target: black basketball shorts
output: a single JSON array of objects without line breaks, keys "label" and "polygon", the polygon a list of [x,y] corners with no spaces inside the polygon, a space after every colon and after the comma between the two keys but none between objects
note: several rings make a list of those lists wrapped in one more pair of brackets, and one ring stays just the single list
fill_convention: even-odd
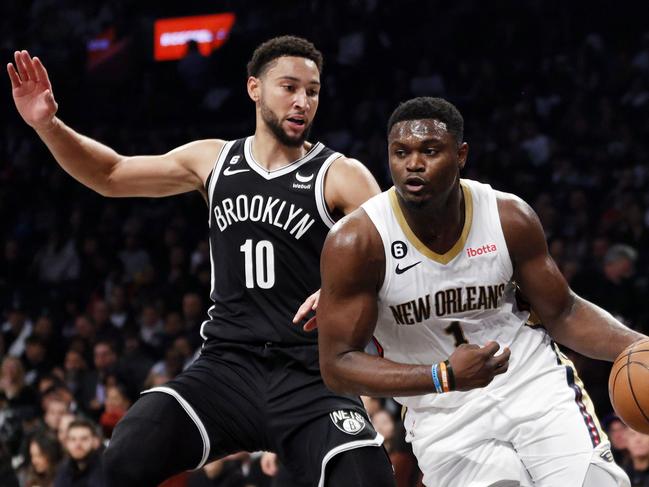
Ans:
[{"label": "black basketball shorts", "polygon": [[258,346],[243,344],[221,343],[210,340],[204,346],[200,356],[188,369],[164,386],[151,389],[143,393],[160,392],[172,395],[185,410],[196,425],[203,440],[203,455],[197,462],[197,469],[212,460],[234,452],[267,450],[276,452],[284,465],[300,480],[313,485],[324,486],[324,473],[327,462],[338,453],[365,446],[380,446],[384,440],[373,428],[358,397],[336,395],[327,389],[319,373],[317,347],[313,345],[303,346],[282,346],[270,344]]}]

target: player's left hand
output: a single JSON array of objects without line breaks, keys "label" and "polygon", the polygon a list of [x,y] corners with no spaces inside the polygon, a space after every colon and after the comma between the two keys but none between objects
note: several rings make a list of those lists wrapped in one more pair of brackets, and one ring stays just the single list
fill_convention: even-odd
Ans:
[{"label": "player's left hand", "polygon": [[[293,319],[293,323],[297,324],[305,318],[311,311],[315,311],[318,305],[320,294],[320,288],[318,290],[307,298],[299,308]],[[303,327],[304,331],[309,331],[314,330],[317,326],[316,317],[314,316],[305,323]]]}]

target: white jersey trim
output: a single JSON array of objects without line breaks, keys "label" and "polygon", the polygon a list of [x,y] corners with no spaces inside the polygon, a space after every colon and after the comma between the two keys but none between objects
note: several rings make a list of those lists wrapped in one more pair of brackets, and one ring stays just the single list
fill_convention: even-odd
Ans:
[{"label": "white jersey trim", "polygon": [[213,195],[214,190],[216,183],[221,171],[223,164],[235,141],[229,141],[222,147],[216,160],[212,172],[212,177],[209,184],[208,191],[209,210],[208,221],[208,226],[211,226],[212,207]]},{"label": "white jersey trim", "polygon": [[140,394],[144,394],[152,392],[161,392],[170,395],[175,398],[191,419],[196,425],[203,441],[203,452],[202,457],[198,465],[193,470],[197,470],[203,467],[208,458],[210,450],[210,440],[204,425],[193,408],[178,392],[171,388],[167,387],[156,387],[144,391]]},{"label": "white jersey trim", "polygon": [[323,459],[321,469],[321,473],[318,485],[318,487],[324,487],[325,483],[325,471],[327,463],[336,455],[343,452],[367,446],[379,447],[383,444],[384,440],[383,436],[378,433],[374,439],[366,440],[359,440],[339,445],[328,452]]},{"label": "white jersey trim", "polygon": [[287,174],[297,169],[312,159],[324,149],[324,145],[319,142],[313,145],[311,149],[301,158],[294,161],[287,165],[280,168],[269,171],[256,161],[252,152],[252,141],[254,136],[248,136],[244,143],[244,155],[249,167],[265,179],[270,180]]},{"label": "white jersey trim", "polygon": [[321,167],[316,179],[315,188],[315,195],[316,205],[320,216],[325,225],[330,228],[336,223],[331,216],[327,206],[324,190],[324,184],[326,173],[334,161],[342,156],[342,154],[336,152],[327,158]]}]

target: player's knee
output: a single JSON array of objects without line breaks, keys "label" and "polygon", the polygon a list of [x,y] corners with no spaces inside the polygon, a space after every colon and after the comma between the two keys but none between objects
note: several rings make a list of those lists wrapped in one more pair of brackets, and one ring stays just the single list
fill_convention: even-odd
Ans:
[{"label": "player's knee", "polygon": [[383,448],[371,447],[363,447],[340,453],[330,460],[326,470],[325,487],[396,487],[393,470],[389,460]]}]

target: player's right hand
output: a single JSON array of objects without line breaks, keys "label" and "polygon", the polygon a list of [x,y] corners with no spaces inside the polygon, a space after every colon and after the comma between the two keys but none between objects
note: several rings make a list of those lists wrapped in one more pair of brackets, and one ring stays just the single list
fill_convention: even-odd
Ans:
[{"label": "player's right hand", "polygon": [[18,111],[27,124],[38,130],[47,130],[55,124],[54,119],[58,106],[54,98],[50,81],[46,70],[37,57],[32,58],[26,50],[14,52],[15,64],[7,63],[7,70],[12,86],[12,95]]},{"label": "player's right hand", "polygon": [[278,472],[277,454],[270,452],[264,452],[260,460],[260,465],[263,473],[270,477],[274,477]]},{"label": "player's right hand", "polygon": [[501,346],[492,340],[483,347],[473,344],[462,344],[453,352],[449,358],[449,362],[453,370],[455,381],[455,390],[465,391],[486,386],[492,381],[494,377],[507,371],[511,352],[509,348],[505,347],[501,354],[496,355]]}]

